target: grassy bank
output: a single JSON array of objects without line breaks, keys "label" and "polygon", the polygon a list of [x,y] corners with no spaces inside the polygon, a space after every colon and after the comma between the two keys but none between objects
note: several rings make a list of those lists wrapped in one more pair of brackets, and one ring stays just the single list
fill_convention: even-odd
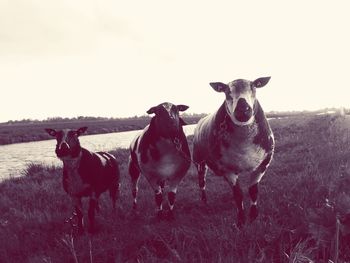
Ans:
[{"label": "grassy bank", "polygon": [[271,120],[276,140],[276,150],[274,160],[261,183],[259,197],[260,215],[255,222],[238,231],[233,224],[236,217],[233,211],[232,194],[229,188],[222,179],[209,174],[207,178],[208,207],[200,203],[195,171],[193,166],[180,186],[176,206],[176,220],[172,222],[158,222],[154,216],[154,196],[144,177],[140,180],[139,213],[132,213],[132,204],[129,179],[126,168],[128,155],[125,149],[114,152],[121,165],[122,182],[121,195],[116,212],[111,211],[107,194],[101,198],[101,211],[97,215],[98,233],[92,237],[87,236],[75,237],[71,235],[70,226],[64,223],[65,218],[71,213],[70,201],[61,186],[61,168],[30,165],[23,177],[6,180],[0,184],[0,262],[216,262],[312,262],[336,262],[350,262],[350,252],[350,120],[350,118],[325,116]]}]

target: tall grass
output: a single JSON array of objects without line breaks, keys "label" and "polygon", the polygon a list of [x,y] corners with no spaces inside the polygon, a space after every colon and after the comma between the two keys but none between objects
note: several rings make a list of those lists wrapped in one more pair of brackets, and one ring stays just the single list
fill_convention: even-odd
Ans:
[{"label": "tall grass", "polygon": [[222,179],[209,174],[207,178],[208,206],[201,204],[195,169],[192,167],[180,185],[175,206],[176,217],[174,221],[158,221],[155,216],[154,195],[143,176],[140,181],[139,208],[137,212],[132,211],[132,201],[127,167],[128,153],[125,149],[113,152],[120,162],[122,187],[117,211],[113,211],[107,193],[101,197],[101,210],[97,217],[97,234],[92,235],[75,236],[69,225],[63,222],[72,212],[69,198],[64,192],[61,185],[61,169],[56,167],[47,167],[33,164],[29,166],[23,177],[6,180],[0,184],[0,248],[1,262],[350,262],[350,140],[349,136],[350,122],[348,118],[329,116],[317,117],[283,119],[271,121],[276,140],[276,153],[272,164],[261,182],[259,196],[260,214],[256,221],[239,230],[234,226],[235,215],[231,190]]}]

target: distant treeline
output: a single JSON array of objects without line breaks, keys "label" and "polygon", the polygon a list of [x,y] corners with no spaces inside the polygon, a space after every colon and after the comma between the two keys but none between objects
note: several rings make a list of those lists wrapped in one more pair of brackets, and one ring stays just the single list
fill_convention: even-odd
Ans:
[{"label": "distant treeline", "polygon": [[[45,123],[66,122],[71,122],[92,121],[135,121],[144,119],[149,121],[151,117],[147,115],[142,115],[144,116],[137,116],[121,118],[105,117],[82,116],[80,116],[71,118],[65,117],[50,117],[43,120],[32,119],[28,118],[29,119],[15,120],[10,120],[4,123],[0,123],[0,125],[13,124],[19,124],[24,123],[22,124],[35,123]],[[185,119],[193,120],[194,119],[198,119],[206,115],[207,114],[201,113],[203,114],[189,114],[185,113],[181,115]]]},{"label": "distant treeline", "polygon": [[329,114],[331,114],[350,115],[350,108],[326,108],[318,110],[310,111],[305,110],[301,111],[271,111],[266,113],[267,117],[272,118],[286,117],[297,116],[308,116],[312,115]]},{"label": "distant treeline", "polygon": [[[1,126],[9,124],[17,124],[54,123],[59,123],[74,122],[78,123],[84,121],[101,121],[124,122],[122,121],[130,122],[144,120],[150,120],[151,117],[147,115],[142,116],[137,116],[122,118],[104,117],[82,116],[75,117],[71,118],[65,117],[50,117],[43,120],[31,119],[14,120],[10,120],[4,123],[0,123],[0,127]],[[347,115],[350,115],[350,108],[325,108],[320,110],[310,111],[305,110],[301,111],[272,111],[266,112],[267,117],[272,118],[284,117],[302,115],[313,115],[331,113],[339,113]],[[185,119],[190,121],[192,124],[194,120],[198,120],[203,117],[207,115],[207,113],[202,113],[198,114],[194,113],[190,114],[184,112],[181,116]]]},{"label": "distant treeline", "polygon": [[15,124],[26,123],[24,124],[33,123],[45,123],[66,122],[72,122],[91,121],[105,121],[109,120],[113,121],[127,119],[125,120],[134,119],[142,119],[144,118],[149,119],[149,117],[147,116],[134,117],[122,118],[115,118],[101,117],[83,116],[79,116],[77,117],[70,118],[66,117],[50,117],[43,120],[32,119],[12,120],[7,121],[6,124]]},{"label": "distant treeline", "polygon": [[[67,128],[76,129],[85,126],[89,127],[86,134],[99,134],[135,130],[143,129],[150,122],[151,116],[140,116],[142,117],[118,118],[85,117],[69,118],[61,118],[59,117],[51,118],[41,121],[37,120],[33,120],[9,121],[10,122],[0,124],[0,145],[24,142],[52,139],[43,129],[48,128],[60,129]],[[206,114],[184,114],[182,116],[186,123],[191,124],[197,123],[199,119]]]},{"label": "distant treeline", "polygon": [[[57,129],[68,128],[76,129],[83,126],[88,126],[87,134],[99,134],[135,130],[143,129],[150,122],[151,116],[137,116],[125,118],[85,117],[81,116],[74,118],[66,118],[58,117],[48,118],[45,120],[35,120],[27,119],[16,121],[9,121],[5,123],[0,123],[0,145],[23,142],[35,141],[51,139],[51,137],[43,130],[46,128],[53,128]],[[328,108],[316,111],[293,111],[279,112],[275,111],[267,112],[267,117],[272,118],[279,118],[297,116],[304,116],[333,113],[344,114],[350,114],[350,109]],[[183,113],[182,117],[188,125],[197,123],[199,119],[207,115],[206,113],[198,114],[191,114]]]}]

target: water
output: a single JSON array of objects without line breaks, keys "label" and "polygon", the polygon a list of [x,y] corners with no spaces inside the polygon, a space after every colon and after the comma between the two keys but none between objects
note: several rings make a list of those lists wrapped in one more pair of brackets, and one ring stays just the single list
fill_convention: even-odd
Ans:
[{"label": "water", "polygon": [[[56,140],[48,140],[42,141],[24,143],[20,143],[0,146],[0,181],[11,176],[20,176],[22,171],[24,170],[29,163],[41,163],[49,165],[62,165],[62,162],[56,157],[55,152]],[[82,146],[92,151],[107,151],[114,150],[117,148],[127,148],[132,140],[140,131],[132,131],[83,136],[79,138]],[[195,125],[188,125],[183,127],[186,135],[194,134],[193,133]]]}]

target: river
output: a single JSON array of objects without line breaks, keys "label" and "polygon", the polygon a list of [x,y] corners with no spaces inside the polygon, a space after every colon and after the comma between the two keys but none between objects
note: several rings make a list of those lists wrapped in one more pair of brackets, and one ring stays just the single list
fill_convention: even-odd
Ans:
[{"label": "river", "polygon": [[[48,165],[62,165],[62,162],[55,156],[55,150],[56,140],[47,140],[43,141],[39,141],[6,145],[0,146],[0,181],[9,177],[12,176],[16,177],[22,175],[23,171],[29,163],[40,163]],[[117,148],[127,148],[132,140],[139,131],[139,130],[135,131],[131,131],[103,134],[80,136],[80,141],[82,146],[92,151],[107,151],[114,150]],[[183,127],[186,135],[190,135],[193,134],[195,125],[188,125]]]}]

